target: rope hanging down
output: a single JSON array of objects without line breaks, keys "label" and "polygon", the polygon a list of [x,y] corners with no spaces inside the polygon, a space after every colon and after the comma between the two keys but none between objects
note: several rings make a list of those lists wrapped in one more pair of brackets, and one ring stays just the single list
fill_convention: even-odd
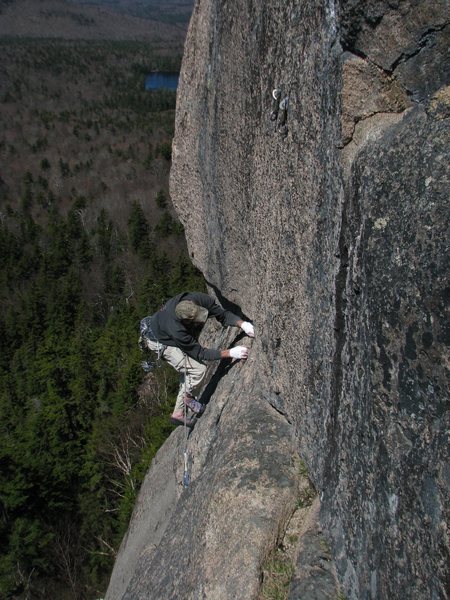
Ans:
[{"label": "rope hanging down", "polygon": [[[182,483],[184,489],[188,487],[190,482],[189,463],[188,446],[187,448],[188,440],[187,413],[187,406],[185,401],[183,410],[184,414],[184,451],[183,449],[184,467]],[[188,372],[187,374],[187,356],[184,352],[184,377],[185,397],[187,393]]]}]

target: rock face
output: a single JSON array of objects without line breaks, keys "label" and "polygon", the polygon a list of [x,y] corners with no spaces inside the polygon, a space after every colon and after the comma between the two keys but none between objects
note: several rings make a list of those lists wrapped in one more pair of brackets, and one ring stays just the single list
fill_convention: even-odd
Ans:
[{"label": "rock face", "polygon": [[[218,377],[212,378],[207,394],[212,396],[209,406],[188,439],[191,483],[187,489],[182,489],[184,437],[182,429],[172,435],[157,455],[143,485],[130,527],[114,570],[107,598],[179,598],[195,600],[199,598],[251,598],[257,596],[260,584],[260,570],[265,557],[276,543],[295,507],[300,477],[292,427],[267,400],[268,390],[264,388],[264,382],[256,378],[250,362],[246,364],[223,365]],[[232,340],[221,339],[223,345]]]},{"label": "rock face", "polygon": [[[448,3],[443,1],[312,1],[201,0],[196,3],[186,44],[178,98],[176,136],[173,150],[172,195],[186,230],[191,256],[220,300],[254,321],[257,334],[247,364],[220,365],[208,392],[209,406],[187,441],[193,459],[190,488],[181,492],[183,433],[177,430],[159,453],[147,477],[111,580],[107,599],[258,598],[263,562],[279,541],[299,498],[299,454],[321,499],[321,526],[334,556],[339,584],[348,599],[445,599],[448,558],[445,499],[448,494],[446,418],[448,339],[445,316],[447,266],[446,247],[449,89],[447,85]],[[313,528],[301,540],[289,598],[315,599],[314,590],[325,589],[306,579],[303,557],[308,555],[307,539],[317,540]],[[274,87],[288,100],[288,110],[271,120]],[[234,341],[211,331],[205,343],[222,345]]]}]

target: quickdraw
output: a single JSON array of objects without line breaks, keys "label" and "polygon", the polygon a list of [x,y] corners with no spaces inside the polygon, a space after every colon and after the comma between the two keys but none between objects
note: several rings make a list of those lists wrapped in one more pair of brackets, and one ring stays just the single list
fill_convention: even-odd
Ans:
[{"label": "quickdraw", "polygon": [[287,123],[289,103],[289,92],[285,92],[280,88],[275,88],[272,92],[272,108],[269,119],[277,124],[275,126],[282,139],[286,138],[288,131]]}]

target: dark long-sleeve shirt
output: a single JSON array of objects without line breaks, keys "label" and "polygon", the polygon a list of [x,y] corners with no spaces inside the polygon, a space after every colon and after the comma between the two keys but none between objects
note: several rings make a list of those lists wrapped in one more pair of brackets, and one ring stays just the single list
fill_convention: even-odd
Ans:
[{"label": "dark long-sleeve shirt", "polygon": [[239,317],[218,305],[209,295],[198,292],[183,292],[168,301],[163,308],[149,318],[149,337],[154,338],[162,344],[179,348],[189,356],[198,361],[218,360],[222,357],[220,349],[208,349],[201,346],[198,341],[197,337],[199,333],[198,329],[188,327],[176,316],[175,309],[178,303],[183,300],[189,300],[207,309],[210,316],[214,317],[224,326],[237,326]]}]

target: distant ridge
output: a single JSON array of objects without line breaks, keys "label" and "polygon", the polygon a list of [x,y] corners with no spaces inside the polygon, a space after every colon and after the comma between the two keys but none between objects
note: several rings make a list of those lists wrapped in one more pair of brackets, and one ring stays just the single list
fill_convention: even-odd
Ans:
[{"label": "distant ridge", "polygon": [[186,32],[187,23],[172,24],[120,12],[117,6],[105,3],[100,6],[95,6],[91,4],[70,2],[63,0],[0,0],[0,37],[41,38],[55,38],[83,40],[141,40],[183,43]]},{"label": "distant ridge", "polygon": [[76,4],[92,5],[108,7],[123,13],[173,24],[182,24],[187,25],[193,10],[194,0],[67,0]]}]

